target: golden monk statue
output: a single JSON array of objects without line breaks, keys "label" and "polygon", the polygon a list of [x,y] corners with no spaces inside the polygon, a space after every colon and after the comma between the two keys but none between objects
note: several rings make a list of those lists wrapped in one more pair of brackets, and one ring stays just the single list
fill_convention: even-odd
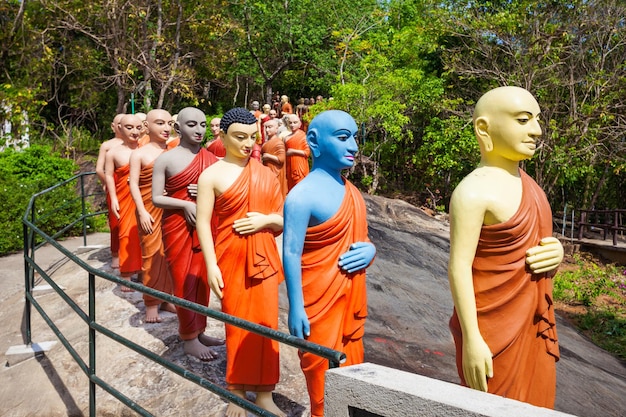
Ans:
[{"label": "golden monk statue", "polygon": [[462,383],[472,388],[553,409],[556,389],[556,363],[559,357],[552,293],[552,277],[563,258],[563,246],[552,234],[552,213],[544,192],[519,166],[519,162],[533,157],[542,133],[539,121],[540,109],[536,100],[528,91],[517,87],[500,87],[487,92],[477,102],[473,118],[474,130],[481,150],[481,161],[478,167],[462,180],[452,194],[450,209],[451,232],[450,242],[449,281],[455,307],[450,326],[455,340],[458,372]]}]

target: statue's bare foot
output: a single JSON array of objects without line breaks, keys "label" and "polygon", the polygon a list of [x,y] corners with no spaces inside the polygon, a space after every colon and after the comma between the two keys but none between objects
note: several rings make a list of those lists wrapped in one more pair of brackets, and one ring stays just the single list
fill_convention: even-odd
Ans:
[{"label": "statue's bare foot", "polygon": [[163,302],[160,306],[160,310],[163,311],[171,312],[172,313],[177,313],[176,308],[174,304],[166,302]]},{"label": "statue's bare foot", "polygon": [[[133,289],[122,285],[121,287],[121,291],[125,293],[131,293],[135,291]],[[131,279],[130,277],[121,277],[124,279],[128,281],[132,280]]]},{"label": "statue's bare foot", "polygon": [[[228,417],[247,417],[247,411],[242,408],[230,402],[226,409],[225,416]],[[232,390],[231,392],[241,398],[245,399],[245,392],[238,390]]]},{"label": "statue's bare foot", "polygon": [[112,256],[111,264],[111,268],[116,269],[120,268],[119,267],[119,256]]},{"label": "statue's bare foot", "polygon": [[286,417],[286,414],[280,409],[278,407],[274,402],[272,396],[272,392],[258,392],[256,399],[255,404],[264,409],[278,416],[282,417]]},{"label": "statue's bare foot", "polygon": [[195,338],[190,340],[184,340],[184,352],[189,355],[191,355],[203,361],[210,361],[218,357],[217,353],[210,349],[206,346],[200,342],[198,338]]},{"label": "statue's bare foot", "polygon": [[224,344],[225,343],[224,339],[216,338],[207,335],[203,333],[201,333],[198,337],[198,339],[203,345],[208,346],[219,346]]},{"label": "statue's bare foot", "polygon": [[148,323],[159,323],[162,321],[158,313],[159,308],[158,304],[153,306],[146,306],[146,311],[145,322]]}]

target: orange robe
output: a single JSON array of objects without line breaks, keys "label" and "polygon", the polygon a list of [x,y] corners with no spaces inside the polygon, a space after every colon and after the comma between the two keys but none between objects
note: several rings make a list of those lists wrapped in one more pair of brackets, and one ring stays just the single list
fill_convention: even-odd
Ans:
[{"label": "orange robe", "polygon": [[225,157],[226,152],[225,148],[221,139],[218,138],[214,140],[207,144],[207,149],[215,155],[216,157],[221,158]]},{"label": "orange robe", "polygon": [[[367,312],[366,279],[365,269],[351,274],[342,271],[338,266],[338,259],[355,242],[369,242],[365,206],[363,199],[359,191],[348,181],[344,179],[346,189],[344,198],[338,211],[327,221],[307,229],[302,256],[302,287],[305,310],[310,323],[310,335],[307,340],[343,352],[347,355],[347,360],[342,366],[363,363],[364,353],[362,340]],[[313,416],[322,416],[324,409],[324,373],[328,368],[328,361],[312,353],[300,352],[301,367],[306,378]]]},{"label": "orange robe", "polygon": [[119,249],[120,273],[125,274],[133,274],[141,271],[141,250],[136,217],[136,206],[130,192],[128,181],[130,170],[130,163],[129,164],[116,168],[114,176],[115,180],[117,198],[119,205],[119,239],[120,245]]},{"label": "orange robe", "polygon": [[[165,209],[163,214],[162,227],[164,249],[169,269],[173,282],[173,294],[178,297],[201,305],[208,306],[209,300],[209,289],[205,262],[200,246],[195,227],[190,227],[186,221],[182,210],[173,210]],[[168,196],[189,201],[196,201],[188,194],[187,185],[196,183],[202,171],[218,159],[205,148],[201,148],[200,152],[184,170],[166,180],[165,189]],[[192,340],[206,329],[206,316],[177,306],[177,312],[179,323],[179,334],[182,340]]]},{"label": "orange robe", "polygon": [[[240,176],[225,192],[215,199],[214,216],[216,227],[215,251],[224,282],[222,308],[224,312],[273,329],[278,328],[278,285],[285,278],[273,230],[265,229],[250,235],[238,235],[233,228],[234,220],[246,217],[246,213],[253,211],[266,214],[282,212],[283,200],[279,189],[279,185],[271,171],[254,159],[250,159]],[[279,351],[277,342],[233,326],[225,325],[227,357],[226,379],[229,389],[262,392],[273,391],[279,379]]]},{"label": "orange robe", "polygon": [[[552,292],[552,280],[545,274],[532,274],[525,263],[526,251],[530,248],[538,245],[541,239],[552,235],[552,213],[544,192],[524,171],[520,170],[523,190],[521,204],[516,214],[506,222],[482,227],[481,233],[472,269],[479,327],[481,334],[493,354],[493,378],[488,378],[488,392],[543,407],[553,408],[556,389],[556,363],[559,357]],[[455,340],[457,367],[461,382],[465,385],[462,367],[462,334],[458,317],[455,310],[450,321],[450,327]]]},{"label": "orange robe", "polygon": [[[141,169],[139,180],[139,188],[141,193],[144,206],[147,212],[153,217],[155,226],[151,234],[145,234],[139,224],[139,219],[137,220],[142,252],[142,261],[143,283],[148,287],[168,294],[172,294],[172,282],[164,252],[161,228],[163,209],[154,206],[151,195],[152,187],[152,181],[153,163]],[[143,294],[143,298],[145,306],[153,306],[161,304],[163,301],[147,294]]]},{"label": "orange robe", "polygon": [[293,149],[304,151],[307,156],[294,155],[286,156],[286,175],[288,187],[288,190],[290,190],[309,173],[309,163],[308,158],[310,154],[310,149],[306,140],[306,134],[302,131],[298,129],[294,134],[285,141],[286,150]]},{"label": "orange robe", "polygon": [[138,147],[144,146],[150,142],[150,136],[147,134],[143,136],[138,140]]},{"label": "orange robe", "polygon": [[282,139],[275,135],[262,145],[261,154],[268,153],[277,157],[278,159],[278,163],[271,161],[265,161],[264,165],[271,169],[278,179],[283,197],[284,198],[287,193],[287,184],[285,174],[285,146]]},{"label": "orange robe", "polygon": [[285,102],[287,103],[282,104],[281,109],[281,115],[290,114],[294,113],[293,112],[293,108],[292,106],[289,102]]}]

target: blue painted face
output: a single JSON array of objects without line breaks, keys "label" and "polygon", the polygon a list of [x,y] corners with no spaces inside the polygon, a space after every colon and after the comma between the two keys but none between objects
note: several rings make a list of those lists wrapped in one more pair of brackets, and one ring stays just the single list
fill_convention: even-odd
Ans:
[{"label": "blue painted face", "polygon": [[317,116],[318,120],[313,119],[311,129],[315,128],[317,131],[317,150],[313,149],[315,165],[321,167],[331,170],[342,170],[353,166],[355,156],[358,151],[358,148],[355,137],[358,131],[358,128],[354,120],[348,113],[336,110],[332,110],[323,113]]}]

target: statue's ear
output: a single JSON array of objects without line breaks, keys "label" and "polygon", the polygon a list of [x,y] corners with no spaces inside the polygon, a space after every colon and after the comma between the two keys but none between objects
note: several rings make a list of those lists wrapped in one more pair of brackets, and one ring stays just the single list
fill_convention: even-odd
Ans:
[{"label": "statue's ear", "polygon": [[312,128],[314,129],[309,129],[307,133],[307,141],[312,154],[316,158],[320,156],[320,152],[318,140],[319,136],[316,128]]},{"label": "statue's ear", "polygon": [[474,125],[475,134],[480,146],[480,148],[486,152],[491,152],[493,149],[493,142],[490,136],[489,131],[489,123],[487,117],[483,117],[476,118]]}]

